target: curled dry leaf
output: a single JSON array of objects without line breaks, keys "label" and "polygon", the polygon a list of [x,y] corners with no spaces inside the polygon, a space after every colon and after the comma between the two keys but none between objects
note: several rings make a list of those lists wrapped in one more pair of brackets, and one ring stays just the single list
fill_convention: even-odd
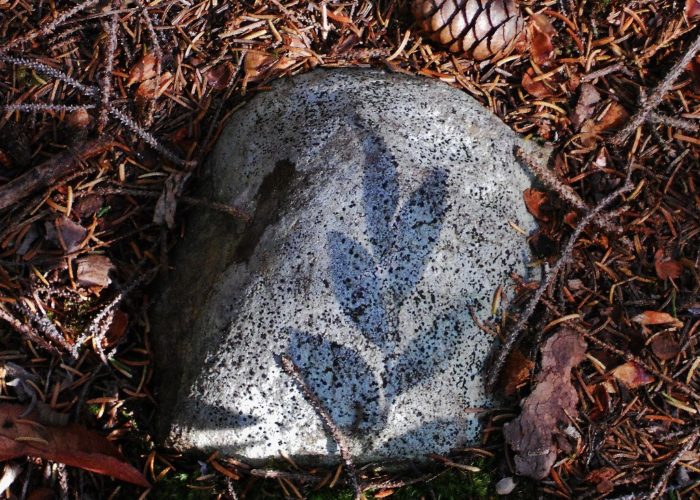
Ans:
[{"label": "curled dry leaf", "polygon": [[577,104],[570,118],[573,126],[577,129],[583,124],[585,120],[590,119],[594,112],[596,104],[601,100],[600,94],[592,84],[587,83],[583,83],[580,88],[581,90]]},{"label": "curled dry leaf", "polygon": [[538,98],[543,98],[552,95],[552,91],[544,82],[544,80],[534,80],[537,76],[534,68],[530,67],[523,75],[522,81],[521,83],[524,89],[532,96]]},{"label": "curled dry leaf", "polygon": [[77,279],[78,283],[81,287],[88,288],[97,293],[102,289],[108,286],[112,280],[109,277],[109,273],[114,267],[111,261],[108,257],[100,255],[89,255],[78,260],[77,275]]},{"label": "curled dry leaf", "polygon": [[604,108],[605,110],[597,122],[592,119],[586,119],[581,127],[582,134],[590,134],[582,140],[585,146],[590,147],[594,146],[596,141],[593,136],[596,136],[608,131],[615,131],[622,127],[629,117],[629,115],[623,106],[614,101]]},{"label": "curled dry leaf", "polygon": [[65,216],[55,220],[56,236],[60,245],[63,249],[65,253],[71,253],[79,249],[87,234],[88,230],[79,224],[74,222]]},{"label": "curled dry leaf", "polygon": [[554,59],[555,52],[552,40],[556,32],[549,18],[542,14],[533,14],[530,18],[529,30],[530,40],[530,51],[532,60],[539,66],[548,66]]},{"label": "curled dry leaf", "polygon": [[120,310],[115,310],[113,317],[103,341],[105,345],[102,347],[109,348],[113,347],[120,342],[124,335],[128,326],[129,318],[127,314]]},{"label": "curled dry leaf", "polygon": [[653,325],[662,325],[669,324],[673,326],[680,327],[684,326],[682,322],[668,313],[656,311],[645,311],[631,319],[633,321],[644,326]]},{"label": "curled dry leaf", "polygon": [[654,337],[650,343],[652,351],[657,358],[663,361],[673,359],[680,351],[680,344],[675,340],[674,335],[670,332],[664,332]]},{"label": "curled dry leaf", "polygon": [[75,424],[64,426],[39,425],[32,412],[27,416],[22,415],[25,409],[22,405],[2,403],[0,407],[0,418],[2,422],[0,429],[0,460],[5,461],[25,456],[37,457],[61,463],[108,476],[146,488],[151,486],[141,472],[126,462],[121,454],[105,437],[93,431]]},{"label": "curled dry leaf", "polygon": [[205,75],[208,85],[217,90],[223,90],[227,88],[233,77],[235,69],[233,65],[229,61],[214,66],[207,71]]},{"label": "curled dry leaf", "polygon": [[156,71],[157,63],[157,57],[150,53],[144,55],[131,69],[129,73],[129,77],[127,81],[127,86],[130,86],[136,83],[140,83],[153,78],[157,75]]},{"label": "curled dry leaf", "polygon": [[629,361],[617,367],[610,372],[615,378],[626,386],[631,389],[654,382],[654,377],[644,370],[640,365],[633,361]]},{"label": "curled dry leaf", "polygon": [[503,388],[504,394],[508,397],[515,395],[519,386],[529,379],[531,371],[535,363],[523,355],[520,350],[516,349],[509,356],[503,372]]},{"label": "curled dry leaf", "polygon": [[685,15],[690,19],[700,16],[700,0],[686,0],[685,11]]},{"label": "curled dry leaf", "polygon": [[682,273],[683,268],[680,262],[666,257],[666,253],[664,249],[660,248],[655,253],[655,270],[658,277],[663,280],[669,279],[678,279]]},{"label": "curled dry leaf", "polygon": [[506,441],[515,452],[516,473],[536,479],[542,479],[546,477],[555,461],[559,450],[572,451],[562,429],[571,425],[570,419],[576,417],[578,398],[577,393],[571,382],[571,370],[585,358],[586,344],[582,336],[572,329],[561,329],[546,341],[541,350],[542,358],[541,369],[537,376],[536,386],[533,391],[521,404],[522,411],[519,417],[504,426],[504,434]]},{"label": "curled dry leaf", "polygon": [[71,112],[67,115],[66,120],[67,125],[72,128],[77,129],[84,129],[89,127],[92,122],[92,118],[86,109],[82,108]]},{"label": "curled dry leaf", "polygon": [[611,480],[617,475],[617,471],[610,467],[603,467],[605,468],[596,469],[592,471],[587,475],[585,480],[590,483],[596,485],[596,491],[599,493],[604,495],[609,493],[614,489],[614,485]]},{"label": "curled dry leaf", "polygon": [[548,210],[549,200],[547,193],[535,189],[529,188],[524,191],[523,196],[528,211],[537,219],[541,221],[549,221],[550,217],[545,212]]}]

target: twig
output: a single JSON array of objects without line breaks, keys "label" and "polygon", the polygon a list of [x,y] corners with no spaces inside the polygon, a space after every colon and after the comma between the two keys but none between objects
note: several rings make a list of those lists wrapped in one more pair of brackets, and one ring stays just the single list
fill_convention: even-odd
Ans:
[{"label": "twig", "polygon": [[510,353],[519,339],[524,328],[547,289],[555,280],[559,272],[570,260],[576,242],[587,226],[602,214],[604,210],[620,196],[632,189],[631,174],[631,162],[628,166],[626,179],[623,186],[607,196],[584,216],[569,239],[559,259],[546,277],[532,296],[519,320],[508,335],[498,354],[495,362],[489,373],[486,383],[487,388],[493,389]]},{"label": "twig", "polygon": [[649,122],[653,123],[657,123],[681,129],[685,131],[697,133],[700,129],[700,125],[691,121],[686,119],[662,115],[653,111],[648,118]]},{"label": "twig", "polygon": [[[575,190],[565,183],[551,170],[546,166],[532,160],[525,152],[522,148],[516,146],[515,151],[516,158],[522,163],[526,165],[545,186],[556,193],[561,199],[579,211],[586,212],[590,210],[590,206],[581,198]],[[596,227],[608,231],[612,230],[609,222],[612,214],[599,214],[592,222]]]},{"label": "twig", "polygon": [[692,59],[700,48],[700,31],[696,38],[679,61],[675,64],[660,84],[654,90],[649,97],[641,100],[642,108],[636,113],[625,127],[621,130],[611,139],[611,143],[616,146],[621,146],[636,129],[649,119],[650,114],[660,105],[664,97],[685,69],[687,65]]},{"label": "twig", "polygon": [[[591,342],[603,350],[620,357],[626,361],[632,361],[646,371],[664,381],[700,403],[700,395],[686,384],[664,373],[630,353],[615,347],[599,339],[588,330],[582,326],[576,323],[574,317],[567,324]],[[558,308],[548,300],[543,298],[541,301],[551,312],[561,318],[562,314]]]},{"label": "twig", "polygon": [[321,420],[323,425],[336,443],[339,449],[340,455],[345,464],[352,485],[355,493],[354,500],[361,500],[362,496],[362,490],[358,481],[356,468],[350,454],[345,438],[318,397],[311,389],[306,382],[300,370],[287,355],[278,356],[280,365],[284,372],[292,378],[299,386],[306,399],[314,409]]},{"label": "twig", "polygon": [[33,40],[38,37],[45,36],[53,32],[61,24],[72,17],[79,12],[88,8],[98,3],[99,0],[85,0],[62,13],[51,22],[45,26],[38,30],[8,42],[0,48],[0,54],[4,53],[16,46],[22,43]]},{"label": "twig", "polygon": [[89,141],[74,151],[68,151],[58,155],[37,166],[29,171],[0,187],[0,210],[11,206],[38,189],[48,186],[59,178],[69,175],[80,167],[81,162],[105,152],[112,148],[115,143],[101,139]]},{"label": "twig", "polygon": [[59,353],[58,349],[39,336],[38,332],[26,324],[18,320],[0,306],[0,318],[7,323],[26,340],[32,342],[42,349],[52,353],[58,354]]},{"label": "twig", "polygon": [[[104,71],[101,81],[101,103],[98,121],[98,133],[102,134],[107,124],[108,116],[110,105],[110,98],[112,91],[112,74],[117,41],[116,37],[117,29],[118,15],[113,13],[108,22],[104,23],[107,36],[106,47],[106,59]],[[114,2],[112,2],[111,7],[114,8]]]},{"label": "twig", "polygon": [[296,473],[267,469],[252,469],[248,471],[251,476],[268,479],[275,479],[282,478],[295,481],[306,482],[319,482],[323,479],[310,474],[302,473]]},{"label": "twig", "polygon": [[696,428],[691,434],[684,445],[668,464],[656,485],[647,498],[654,499],[659,498],[663,491],[664,487],[679,461],[683,458],[684,454],[688,452],[694,445],[700,435],[700,428]]},{"label": "twig", "polygon": [[95,106],[90,104],[86,105],[72,105],[31,103],[29,104],[20,104],[0,105],[0,110],[8,112],[59,112],[69,112],[79,110],[93,109]]}]

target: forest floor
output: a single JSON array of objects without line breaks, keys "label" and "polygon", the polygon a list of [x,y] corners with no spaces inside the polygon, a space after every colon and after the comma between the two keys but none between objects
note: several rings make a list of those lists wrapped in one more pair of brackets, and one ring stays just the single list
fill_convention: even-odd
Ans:
[{"label": "forest floor", "polygon": [[[697,54],[700,5],[696,0],[528,0],[519,2],[526,16],[526,36],[511,55],[495,63],[477,63],[432,44],[416,29],[407,0],[260,0],[238,1],[214,0],[0,0],[0,376],[0,416],[27,427],[19,436],[0,431],[0,458],[7,459],[0,486],[18,498],[87,497],[107,498],[278,497],[343,498],[350,483],[343,469],[303,469],[283,459],[263,471],[221,456],[183,456],[155,445],[151,432],[156,406],[150,387],[153,371],[148,315],[149,284],[166,264],[168,251],[182,235],[182,213],[196,204],[239,218],[234,207],[212,206],[188,195],[187,187],[230,113],[277,79],[321,67],[376,67],[441,80],[474,96],[520,134],[554,146],[551,170],[535,172],[542,185],[523,194],[540,227],[530,242],[546,277],[541,284],[514,279],[519,292],[511,310],[486,327],[501,337],[510,352],[497,388],[507,393],[510,409],[487,414],[482,445],[434,459],[434,465],[396,474],[375,466],[358,469],[360,485],[377,498],[462,498],[495,495],[495,481],[516,475],[512,450],[504,444],[502,426],[520,412],[521,401],[538,388],[542,343],[564,327],[586,339],[585,357],[562,383],[573,386],[578,401],[566,432],[551,430],[557,461],[541,482],[518,481],[514,494],[585,498],[696,497],[700,483],[700,342],[700,58]],[[86,470],[114,475],[122,459],[131,464],[153,485],[147,489]],[[88,428],[109,439],[126,458],[85,438]],[[42,414],[43,427],[13,412],[21,405]],[[142,482],[126,471],[121,479]]]}]

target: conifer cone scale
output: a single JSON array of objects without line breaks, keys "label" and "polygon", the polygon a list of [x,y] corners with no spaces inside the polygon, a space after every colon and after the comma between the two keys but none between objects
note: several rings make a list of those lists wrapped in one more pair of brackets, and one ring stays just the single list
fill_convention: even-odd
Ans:
[{"label": "conifer cone scale", "polygon": [[518,35],[523,30],[524,22],[519,8],[514,0],[412,0],[412,11],[420,26],[432,40],[448,47],[451,52],[463,52],[477,60],[483,60],[494,56],[498,57],[506,54],[511,50]]}]

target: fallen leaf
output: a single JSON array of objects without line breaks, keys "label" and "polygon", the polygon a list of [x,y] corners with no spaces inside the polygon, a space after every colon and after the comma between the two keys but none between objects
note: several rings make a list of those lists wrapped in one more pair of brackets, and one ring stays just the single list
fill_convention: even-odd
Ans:
[{"label": "fallen leaf", "polygon": [[528,188],[523,193],[524,201],[529,212],[537,219],[541,221],[550,221],[550,216],[543,212],[548,211],[549,205],[549,197],[545,192],[530,188]]},{"label": "fallen leaf", "polygon": [[584,83],[580,86],[581,90],[577,104],[570,118],[573,126],[578,130],[585,120],[590,118],[593,114],[596,105],[601,99],[600,93],[596,89],[594,86],[588,83]]},{"label": "fallen leaf", "polygon": [[610,404],[610,396],[604,384],[598,384],[591,391],[594,399],[595,405],[589,414],[589,418],[594,421],[597,421],[609,416]]},{"label": "fallen leaf", "polygon": [[528,93],[534,97],[541,98],[552,95],[550,88],[546,86],[542,80],[535,81],[534,78],[537,76],[534,68],[530,67],[523,75],[521,83],[523,87]]},{"label": "fallen leaf", "polygon": [[71,112],[66,117],[66,122],[69,127],[77,129],[84,129],[89,127],[92,122],[92,118],[86,109],[82,108]]},{"label": "fallen leaf", "polygon": [[694,17],[700,16],[700,0],[686,0],[685,11],[685,15],[690,19]]},{"label": "fallen leaf", "polygon": [[508,397],[515,395],[519,386],[529,379],[531,371],[534,367],[534,363],[520,352],[522,351],[515,349],[510,355],[504,368],[503,375],[504,389],[503,387],[504,394]]},{"label": "fallen leaf", "polygon": [[614,484],[610,480],[617,475],[617,471],[610,467],[603,467],[605,468],[596,469],[592,471],[587,475],[585,480],[590,483],[596,485],[596,491],[601,494],[606,494],[611,492],[614,488]]},{"label": "fallen leaf", "polygon": [[680,344],[675,339],[671,332],[664,332],[654,337],[650,343],[652,351],[657,358],[663,361],[673,359],[680,351]]},{"label": "fallen leaf", "polygon": [[634,361],[629,361],[617,367],[610,372],[615,378],[626,386],[631,389],[654,382],[654,377],[648,373]]},{"label": "fallen leaf", "polygon": [[56,235],[59,243],[65,253],[71,253],[79,249],[87,234],[87,229],[66,217],[62,217],[54,221],[56,229]]},{"label": "fallen leaf", "polygon": [[549,18],[542,14],[533,14],[530,18],[529,30],[530,38],[530,51],[533,61],[540,66],[547,66],[554,58],[554,48],[552,40],[556,32]]},{"label": "fallen leaf", "polygon": [[619,129],[628,120],[629,115],[623,106],[614,100],[606,109],[604,114],[600,118],[594,125],[594,133],[600,133],[606,131]]},{"label": "fallen leaf", "polygon": [[665,250],[663,248],[659,248],[655,253],[655,270],[658,277],[663,280],[669,279],[678,279],[682,273],[682,266],[679,261],[667,258]]},{"label": "fallen leaf", "polygon": [[214,90],[223,90],[227,88],[232,79],[235,68],[231,63],[227,61],[210,68],[205,75],[207,82]]},{"label": "fallen leaf", "polygon": [[657,325],[670,324],[673,326],[680,327],[684,326],[682,322],[668,313],[656,311],[644,311],[644,312],[632,318],[632,321],[645,326],[652,325]]},{"label": "fallen leaf", "polygon": [[4,461],[26,456],[37,457],[105,475],[146,488],[151,486],[139,470],[127,463],[119,451],[104,437],[96,432],[75,424],[64,426],[46,426],[34,421],[34,412],[24,417],[25,408],[21,405],[0,403],[0,418],[3,422],[0,428],[0,460]]},{"label": "fallen leaf", "polygon": [[578,398],[577,393],[571,382],[571,370],[585,358],[586,344],[582,336],[573,330],[563,328],[547,340],[541,350],[542,358],[541,367],[534,390],[521,404],[522,411],[518,417],[504,426],[504,434],[506,441],[515,452],[516,473],[536,479],[543,479],[548,475],[560,449],[566,451],[572,449],[561,429],[569,426],[572,419],[576,419]]},{"label": "fallen leaf", "polygon": [[127,86],[130,86],[136,83],[140,83],[153,78],[158,74],[156,72],[157,58],[151,53],[144,55],[131,69],[129,73],[129,77],[127,82]]},{"label": "fallen leaf", "polygon": [[100,255],[89,255],[78,260],[77,275],[77,280],[79,285],[85,288],[89,288],[96,292],[106,287],[110,284],[109,272],[113,269],[113,265],[111,261],[108,257]]},{"label": "fallen leaf", "polygon": [[110,348],[115,346],[123,337],[127,329],[129,318],[127,314],[120,310],[114,311],[114,314],[111,323],[107,330],[104,341],[107,345],[103,346]]},{"label": "fallen leaf", "polygon": [[247,82],[253,82],[263,78],[264,73],[274,64],[276,58],[263,52],[255,51],[248,51],[245,56],[243,68],[244,70],[244,77]]}]

